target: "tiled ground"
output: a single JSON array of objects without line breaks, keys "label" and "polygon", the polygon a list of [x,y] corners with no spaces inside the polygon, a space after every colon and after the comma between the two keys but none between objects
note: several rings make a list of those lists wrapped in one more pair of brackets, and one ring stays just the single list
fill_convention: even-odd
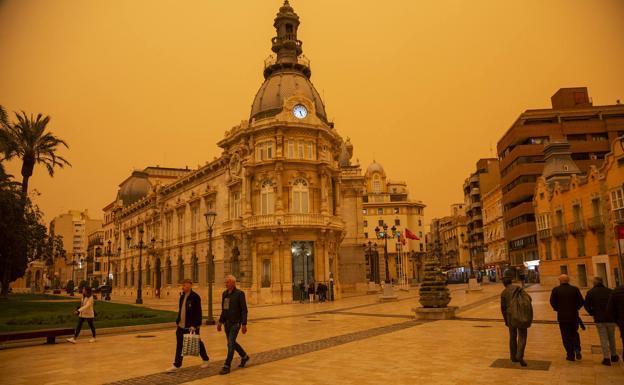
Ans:
[{"label": "tiled ground", "polygon": [[[213,362],[212,367],[204,370],[198,368],[199,358],[187,358],[185,363],[186,370],[175,374],[160,375],[171,363],[175,343],[173,330],[104,336],[94,344],[89,344],[84,337],[78,345],[62,344],[0,350],[0,384],[100,384],[118,381],[122,383],[257,384],[293,383],[304,384],[411,384],[423,381],[433,384],[464,384],[485,383],[534,385],[541,384],[624,384],[624,363],[611,368],[600,366],[600,355],[592,354],[592,345],[599,344],[594,326],[582,333],[584,361],[573,363],[565,361],[557,326],[550,323],[537,323],[530,329],[526,357],[531,360],[551,363],[547,370],[525,370],[490,367],[496,360],[507,358],[507,332],[500,320],[497,296],[501,289],[499,285],[488,285],[480,293],[466,293],[462,287],[453,286],[453,304],[462,307],[459,315],[471,319],[420,323],[410,320],[411,308],[417,305],[416,292],[402,293],[399,302],[379,304],[374,296],[353,297],[329,304],[298,304],[251,308],[249,332],[238,340],[252,356],[249,366],[224,377],[215,374],[225,355],[225,338],[213,329],[202,328],[202,335]],[[549,289],[535,286],[530,289],[534,300],[536,319],[551,320],[555,317],[547,305]]]}]

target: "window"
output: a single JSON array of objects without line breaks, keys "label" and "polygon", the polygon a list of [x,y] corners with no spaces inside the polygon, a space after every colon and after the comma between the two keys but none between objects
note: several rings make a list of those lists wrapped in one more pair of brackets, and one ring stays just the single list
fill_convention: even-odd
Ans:
[{"label": "window", "polygon": [[578,222],[580,221],[582,217],[581,212],[581,207],[579,204],[575,204],[572,208],[573,208],[573,216],[574,222]]},{"label": "window", "polygon": [[184,231],[184,213],[182,212],[180,213],[178,213],[177,234],[177,235],[179,242],[182,242],[183,241]]},{"label": "window", "polygon": [[268,141],[270,142],[266,142],[258,143],[256,146],[256,161],[261,161],[273,159],[274,154],[273,147],[273,142]]},{"label": "window", "polygon": [[172,266],[170,258],[168,258],[166,264],[166,283],[168,284],[172,284],[173,280],[172,279]]},{"label": "window", "polygon": [[566,275],[568,274],[568,270],[567,265],[560,265],[560,273],[562,274],[566,274]]},{"label": "window", "polygon": [[567,253],[566,240],[565,238],[560,238],[559,241],[559,246],[560,258],[566,258],[568,257]]},{"label": "window", "polygon": [[305,154],[307,159],[312,160],[316,157],[314,157],[313,148],[313,144],[312,142],[308,142],[306,145],[306,154]]},{"label": "window", "polygon": [[591,202],[592,204],[592,212],[594,217],[600,217],[601,215],[600,210],[601,206],[600,202],[600,198],[593,198]]},{"label": "window", "polygon": [[173,229],[172,220],[173,215],[171,213],[166,215],[165,224],[165,241],[170,241],[173,237]]},{"label": "window", "polygon": [[302,141],[298,141],[297,146],[298,157],[299,159],[303,159],[304,157],[304,142]]},{"label": "window", "polygon": [[422,226],[422,221],[420,218],[418,221],[418,226]]},{"label": "window", "polygon": [[578,255],[579,257],[584,256],[585,256],[585,239],[583,235],[581,235],[577,237],[577,249]]},{"label": "window", "polygon": [[368,225],[368,221],[366,220],[364,220],[363,225],[365,227],[369,226]]},{"label": "window", "polygon": [[592,141],[607,141],[608,139],[608,134],[604,133],[605,134],[592,134]]},{"label": "window", "polygon": [[384,211],[383,208],[378,208],[377,210],[377,214],[379,215],[383,215]]},{"label": "window", "polygon": [[400,219],[395,219],[394,223],[396,227],[397,226],[400,226]]},{"label": "window", "polygon": [[377,173],[373,178],[373,183],[372,185],[373,193],[381,193],[381,179],[379,175]]},{"label": "window", "polygon": [[302,213],[307,214],[309,211],[309,198],[308,183],[303,179],[299,178],[293,182],[292,191],[292,212],[297,213]]},{"label": "window", "polygon": [[548,260],[552,260],[552,243],[551,239],[546,239],[544,243],[545,255],[545,259]]},{"label": "window", "polygon": [[195,205],[191,207],[191,234],[193,238],[194,238],[198,229],[199,213],[199,209],[198,205]]},{"label": "window", "polygon": [[618,188],[618,189],[612,191],[611,194],[611,202],[612,210],[616,210],[624,208],[624,194],[622,188]]},{"label": "window", "polygon": [[399,214],[400,210],[400,209],[396,207],[393,209],[394,213],[395,214]]},{"label": "window", "polygon": [[267,288],[271,286],[271,261],[268,259],[264,259],[262,263],[262,286],[263,288]]},{"label": "window", "polygon": [[363,215],[367,215],[368,214],[368,210],[367,209],[363,209],[363,211],[362,209]]},{"label": "window", "polygon": [[366,231],[364,234],[364,238],[368,239],[368,234]]},{"label": "window", "polygon": [[598,231],[596,235],[598,239],[598,254],[605,254],[607,253],[606,246],[606,235],[604,231]]},{"label": "window", "polygon": [[266,179],[262,184],[261,189],[261,215],[274,214],[274,190],[272,182]]},{"label": "window", "polygon": [[240,191],[232,191],[230,194],[230,219],[238,219],[241,215],[241,208]]},{"label": "window", "polygon": [[384,221],[381,219],[379,220],[378,221],[378,226],[380,226],[380,227],[384,225]]},{"label": "window", "polygon": [[288,158],[295,158],[295,153],[294,155],[295,149],[294,151],[295,146],[294,145],[294,141],[290,140],[289,140],[287,144]]}]

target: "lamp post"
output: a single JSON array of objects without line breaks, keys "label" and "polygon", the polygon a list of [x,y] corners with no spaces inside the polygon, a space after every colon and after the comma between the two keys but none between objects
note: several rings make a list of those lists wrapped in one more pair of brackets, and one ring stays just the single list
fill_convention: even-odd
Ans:
[{"label": "lamp post", "polygon": [[213,315],[213,292],[214,270],[214,257],[212,251],[212,240],[213,228],[216,217],[216,212],[212,211],[209,211],[204,214],[206,220],[207,232],[207,239],[208,241],[206,262],[207,266],[208,299],[208,316],[206,321],[206,325],[215,325],[215,321]]},{"label": "lamp post", "polygon": [[376,250],[377,244],[369,241],[363,244],[366,254],[368,258],[368,262],[370,271],[369,276],[369,282],[376,283],[378,278],[378,273],[376,269],[375,270],[376,263],[374,263],[374,250]]},{"label": "lamp post", "polygon": [[138,278],[137,297],[135,303],[138,304],[143,304],[142,295],[142,250],[144,247],[143,238],[144,230],[143,226],[139,226],[139,241],[138,246],[139,250],[138,271]]},{"label": "lamp post", "polygon": [[379,227],[374,228],[377,239],[384,240],[384,250],[385,270],[386,274],[383,294],[380,298],[381,301],[396,300],[397,297],[394,292],[390,278],[389,269],[389,264],[388,259],[389,259],[387,246],[388,242],[388,239],[396,237],[396,228],[394,225],[391,229],[392,233],[390,234],[388,231],[388,225],[383,222],[381,230]]}]

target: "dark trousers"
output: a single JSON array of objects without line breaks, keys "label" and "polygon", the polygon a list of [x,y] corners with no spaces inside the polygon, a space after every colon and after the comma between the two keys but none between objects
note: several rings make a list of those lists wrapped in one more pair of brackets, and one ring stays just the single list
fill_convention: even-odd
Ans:
[{"label": "dark trousers", "polygon": [[[190,333],[190,330],[185,328],[177,327],[176,332],[176,349],[173,366],[177,367],[181,367],[183,359],[182,352],[183,342],[183,338],[184,334]],[[200,355],[203,360],[208,362],[209,358],[204,345],[203,341],[200,341]],[[195,328],[195,333],[199,335],[199,328]]]},{"label": "dark trousers", "polygon": [[[624,346],[624,323],[620,324],[618,324],[618,327],[620,332],[620,336],[622,341],[622,345]],[[624,349],[623,347],[622,356],[624,360]]]},{"label": "dark trousers", "polygon": [[238,353],[241,358],[247,356],[246,352],[243,349],[236,341],[241,325],[240,323],[232,323],[226,322],[224,326],[226,336],[227,340],[227,349],[228,347],[227,355],[224,366],[230,368],[232,360],[234,355],[234,350]]},{"label": "dark trousers", "polygon": [[509,340],[510,358],[512,361],[517,360],[523,360],[527,339],[527,328],[517,328],[509,326]]},{"label": "dark trousers", "polygon": [[97,337],[96,336],[96,331],[94,325],[94,319],[92,318],[87,318],[79,317],[77,325],[75,329],[74,337],[77,338],[79,335],[83,324],[85,320],[87,321],[92,333],[93,338]]},{"label": "dark trousers", "polygon": [[580,337],[578,330],[579,326],[578,321],[568,321],[566,322],[560,321],[559,326],[563,343],[566,353],[568,357],[574,357],[575,352],[581,352]]}]

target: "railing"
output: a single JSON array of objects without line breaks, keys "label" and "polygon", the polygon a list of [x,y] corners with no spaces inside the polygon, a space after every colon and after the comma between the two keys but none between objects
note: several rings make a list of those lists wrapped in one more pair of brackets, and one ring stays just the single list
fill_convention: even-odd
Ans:
[{"label": "railing", "polygon": [[[304,214],[289,213],[284,215],[277,215],[273,214],[259,215],[252,216],[244,219],[243,226],[247,228],[266,227],[272,227],[280,225],[287,226],[316,226],[341,225],[340,221],[335,217],[316,213]],[[231,227],[227,227],[228,231]],[[225,226],[227,222],[223,224]]]},{"label": "railing", "polygon": [[566,225],[559,225],[558,226],[554,226],[552,229],[552,232],[555,237],[562,237],[567,235]]},{"label": "railing", "polygon": [[593,231],[602,230],[605,228],[604,218],[600,215],[599,216],[595,216],[591,218],[589,218],[588,223],[588,228]]},{"label": "railing", "polygon": [[[277,60],[276,55],[270,54],[264,61],[264,67],[265,69],[275,64],[276,64]],[[301,55],[297,57],[297,64],[299,64],[307,67],[310,68],[310,61],[305,55]]]},{"label": "railing", "polygon": [[480,189],[477,187],[475,187],[471,189],[470,194],[473,195],[479,195],[480,193]]},{"label": "railing", "polygon": [[546,239],[551,237],[552,235],[551,229],[543,229],[538,231],[538,238],[541,239]]},{"label": "railing", "polygon": [[582,220],[578,220],[568,224],[568,228],[570,233],[573,234],[580,234],[584,232],[585,228],[584,221]]}]

